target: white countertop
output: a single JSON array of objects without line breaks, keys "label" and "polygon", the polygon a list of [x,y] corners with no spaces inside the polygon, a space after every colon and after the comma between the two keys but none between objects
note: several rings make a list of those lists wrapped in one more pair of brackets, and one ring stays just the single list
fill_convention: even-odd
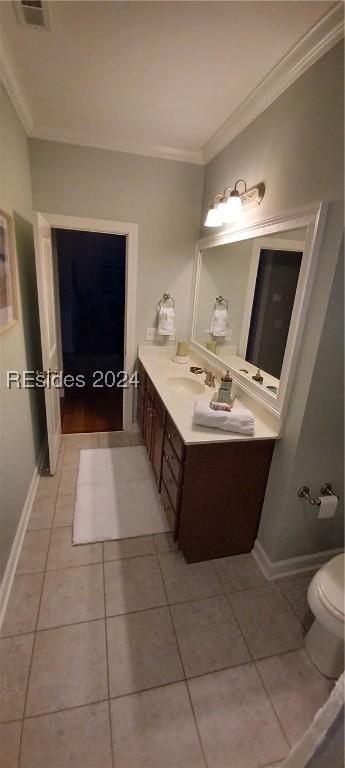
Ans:
[{"label": "white countertop", "polygon": [[[254,418],[254,436],[237,434],[195,425],[192,422],[193,407],[195,400],[204,400],[209,401],[216,390],[204,385],[203,391],[199,393],[179,391],[178,382],[174,381],[174,388],[169,379],[186,378],[203,386],[205,376],[192,374],[189,370],[191,365],[201,365],[197,358],[191,358],[190,364],[180,364],[173,361],[176,346],[158,347],[143,345],[139,347],[138,356],[176,426],[183,440],[187,444],[245,441],[252,440],[279,439],[280,420],[260,405],[236,384],[233,388],[236,398],[233,410],[240,406],[248,408],[252,411]],[[220,386],[218,381],[215,386]]]}]

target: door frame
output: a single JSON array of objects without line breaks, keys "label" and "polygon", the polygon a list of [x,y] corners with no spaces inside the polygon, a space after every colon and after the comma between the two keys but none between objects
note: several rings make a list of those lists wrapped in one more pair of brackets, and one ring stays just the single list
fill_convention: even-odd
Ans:
[{"label": "door frame", "polygon": [[243,318],[240,335],[240,339],[238,347],[238,353],[241,357],[245,358],[251,320],[251,314],[255,292],[257,273],[259,264],[261,249],[267,249],[300,251],[304,252],[305,246],[305,241],[279,238],[273,237],[269,237],[254,241],[252,251],[248,282],[243,311]]},{"label": "door frame", "polygon": [[[50,229],[54,228],[96,232],[103,234],[114,234],[126,236],[126,260],[125,283],[125,321],[124,344],[124,370],[130,375],[134,372],[137,355],[136,342],[136,307],[137,285],[138,239],[138,225],[133,223],[86,217],[79,217],[62,214],[44,212],[36,210],[33,217],[37,220],[40,215],[50,227]],[[135,431],[134,416],[134,389],[131,385],[123,391],[123,431]]]}]

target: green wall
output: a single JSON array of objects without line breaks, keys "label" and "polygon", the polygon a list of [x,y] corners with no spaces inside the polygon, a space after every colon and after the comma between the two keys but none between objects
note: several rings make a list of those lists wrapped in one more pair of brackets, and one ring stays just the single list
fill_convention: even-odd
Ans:
[{"label": "green wall", "polygon": [[6,370],[40,369],[41,357],[32,220],[32,204],[30,170],[26,135],[4,88],[0,85],[0,208],[13,217],[17,257],[19,312],[19,322],[0,336],[0,359],[1,377],[0,400],[0,578],[4,572],[32,476],[43,441],[45,428],[42,394],[26,390],[7,390],[6,385]]},{"label": "green wall", "polygon": [[157,303],[163,292],[168,291],[174,296],[176,303],[176,333],[183,338],[187,333],[189,321],[194,250],[200,223],[203,175],[203,167],[187,163],[146,157],[99,149],[32,139],[29,143],[31,164],[34,208],[46,212],[138,223],[138,282],[136,316],[137,339],[138,343],[146,341],[146,328],[155,325]]},{"label": "green wall", "polygon": [[[343,227],[344,191],[343,157],[344,151],[343,93],[344,51],[342,42],[332,49],[304,74],[206,166],[203,205],[203,217],[214,196],[238,178],[245,178],[249,186],[261,181],[266,183],[266,193],[260,208],[253,209],[246,214],[247,221],[260,220],[321,199],[330,201],[324,236],[282,439],[275,448],[258,537],[269,558],[274,561],[343,546],[343,500],[344,496],[343,409],[342,373],[343,351],[342,335],[339,330],[343,317],[343,293],[340,289],[338,275],[341,268]],[[309,485],[314,495],[318,494],[321,484],[327,481],[333,482],[342,499],[335,518],[318,521],[315,510],[297,497],[298,488],[303,484]],[[201,235],[210,233],[201,225]]]}]

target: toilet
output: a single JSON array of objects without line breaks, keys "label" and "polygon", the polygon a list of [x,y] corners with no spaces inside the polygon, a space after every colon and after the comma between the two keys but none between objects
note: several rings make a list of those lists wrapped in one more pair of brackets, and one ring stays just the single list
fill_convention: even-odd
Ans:
[{"label": "toilet", "polygon": [[315,619],[305,638],[305,646],[310,658],[324,676],[337,680],[344,670],[344,577],[345,555],[341,553],[322,566],[313,577],[308,590],[308,602]]}]

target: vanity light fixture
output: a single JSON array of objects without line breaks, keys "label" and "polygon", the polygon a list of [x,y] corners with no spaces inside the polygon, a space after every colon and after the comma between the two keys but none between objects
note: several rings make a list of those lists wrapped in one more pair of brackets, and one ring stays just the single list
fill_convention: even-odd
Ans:
[{"label": "vanity light fixture", "polygon": [[[237,220],[245,208],[246,209],[252,207],[261,203],[265,193],[265,185],[262,181],[257,186],[247,189],[247,183],[242,179],[238,179],[235,183],[234,187],[226,187],[223,193],[215,196],[214,201],[210,207],[205,220],[205,226],[218,227],[224,224],[233,222]],[[236,186],[240,183],[244,184],[244,190],[240,193]]]},{"label": "vanity light fixture", "polygon": [[205,226],[212,227],[220,227],[223,223],[223,217],[222,212],[220,206],[220,202],[223,196],[221,195],[216,195],[214,201],[210,207],[208,211],[207,216],[205,222]]}]

